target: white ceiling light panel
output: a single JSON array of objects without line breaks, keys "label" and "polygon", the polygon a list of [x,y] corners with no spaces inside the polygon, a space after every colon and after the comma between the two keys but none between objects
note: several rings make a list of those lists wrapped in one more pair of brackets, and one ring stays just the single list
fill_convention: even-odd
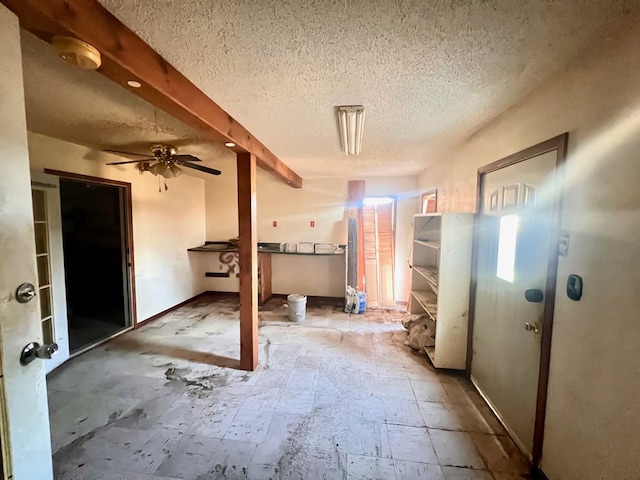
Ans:
[{"label": "white ceiling light panel", "polygon": [[342,147],[345,154],[350,155],[356,155],[360,154],[362,145],[365,113],[364,106],[342,106],[338,107],[338,114]]}]

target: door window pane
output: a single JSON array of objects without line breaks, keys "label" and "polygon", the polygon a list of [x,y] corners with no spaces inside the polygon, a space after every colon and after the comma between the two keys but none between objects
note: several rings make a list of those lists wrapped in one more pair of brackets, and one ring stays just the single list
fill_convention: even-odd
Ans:
[{"label": "door window pane", "polygon": [[515,276],[515,265],[517,237],[520,221],[519,215],[507,215],[500,218],[500,223],[498,249],[497,272],[498,277],[513,284]]}]

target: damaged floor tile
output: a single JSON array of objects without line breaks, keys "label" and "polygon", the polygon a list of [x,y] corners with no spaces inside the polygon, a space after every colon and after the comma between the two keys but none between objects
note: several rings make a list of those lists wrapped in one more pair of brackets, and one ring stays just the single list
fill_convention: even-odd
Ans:
[{"label": "damaged floor tile", "polygon": [[289,323],[282,299],[272,298],[260,311],[260,366],[255,372],[238,371],[239,334],[237,296],[212,295],[182,307],[137,330],[125,334],[66,363],[48,376],[48,384],[55,476],[56,480],[96,480],[241,479],[245,480],[386,479],[395,480],[467,478],[490,479],[492,474],[526,479],[527,464],[463,375],[436,372],[427,361],[403,344],[407,335],[400,322],[404,314],[398,311],[371,310],[362,315],[345,315],[340,302],[309,300],[305,322]]}]

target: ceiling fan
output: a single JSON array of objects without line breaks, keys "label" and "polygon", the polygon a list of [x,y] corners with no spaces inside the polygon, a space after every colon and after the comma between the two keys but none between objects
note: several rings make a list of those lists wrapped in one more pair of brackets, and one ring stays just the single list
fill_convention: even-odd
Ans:
[{"label": "ceiling fan", "polygon": [[172,146],[163,144],[156,144],[151,146],[151,150],[153,157],[127,152],[106,149],[105,152],[110,153],[128,158],[141,157],[137,159],[120,162],[114,162],[106,164],[108,165],[119,165],[137,163],[137,168],[141,173],[147,171],[151,172],[155,176],[160,176],[165,178],[174,178],[183,173],[181,167],[185,167],[215,175],[220,175],[221,171],[191,162],[200,162],[201,160],[194,156],[186,154],[177,154],[176,148]]}]

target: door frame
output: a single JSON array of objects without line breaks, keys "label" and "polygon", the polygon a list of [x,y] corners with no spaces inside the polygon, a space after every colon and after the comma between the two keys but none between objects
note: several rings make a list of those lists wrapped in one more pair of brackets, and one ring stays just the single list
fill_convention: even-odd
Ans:
[{"label": "door frame", "polygon": [[[138,329],[136,294],[135,277],[134,246],[133,233],[132,208],[132,192],[131,183],[74,173],[45,168],[44,173],[54,175],[65,179],[76,180],[100,185],[124,188],[124,221],[127,252],[124,253],[129,257],[125,260],[128,264],[129,302],[131,324],[128,328]],[[72,356],[74,356],[87,350],[81,349]],[[90,349],[98,345],[92,344]],[[113,337],[108,337],[105,341]]]},{"label": "door frame", "polygon": [[[365,195],[359,208],[359,235],[363,225],[363,211],[364,203],[367,198],[378,198],[391,199],[393,204],[392,213],[392,264],[393,290],[394,302],[397,306],[398,301],[396,289],[396,261],[397,257],[396,252],[396,248],[397,244],[396,239],[396,235],[398,200],[397,194],[387,195],[379,194],[381,195]],[[358,255],[359,256],[358,263],[362,262],[362,273],[363,279],[365,270],[364,265],[364,235],[362,232],[362,244],[359,248]],[[379,274],[379,263],[376,256],[376,274]],[[365,280],[363,290],[366,294],[366,282]],[[392,307],[383,307],[378,308],[394,308]]]},{"label": "door frame", "polygon": [[478,243],[480,230],[479,219],[482,203],[482,180],[484,175],[553,151],[557,151],[552,206],[552,228],[545,291],[545,304],[542,322],[540,363],[537,392],[532,455],[532,467],[538,469],[541,457],[544,434],[553,324],[559,256],[557,248],[559,243],[564,184],[564,166],[566,159],[569,133],[565,133],[481,167],[477,170],[476,203],[476,215],[474,223],[468,329],[466,374],[470,378],[473,349],[473,333],[477,280]]}]

